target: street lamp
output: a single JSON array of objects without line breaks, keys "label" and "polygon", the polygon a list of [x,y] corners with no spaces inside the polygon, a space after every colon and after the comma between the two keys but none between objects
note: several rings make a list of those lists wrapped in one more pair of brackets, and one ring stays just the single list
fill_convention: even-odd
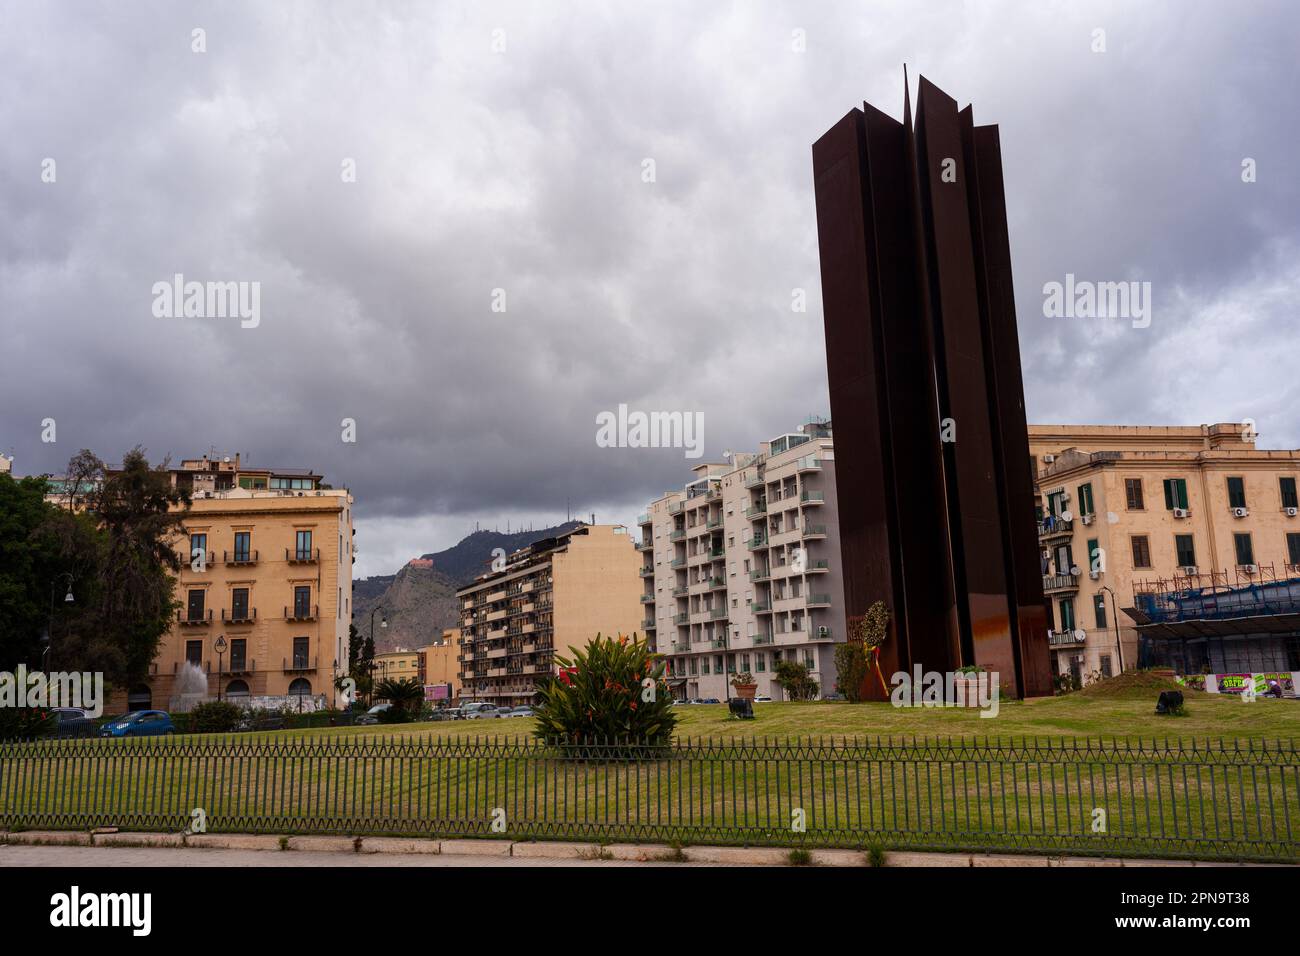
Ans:
[{"label": "street lamp", "polygon": [[50,588],[51,593],[49,613],[45,633],[42,638],[45,648],[42,654],[42,672],[48,672],[47,659],[52,648],[52,627],[55,605],[56,584],[61,580],[67,580],[67,589],[64,600],[65,604],[73,604],[75,599],[72,589],[72,584],[75,579],[73,572],[65,572],[52,579]]},{"label": "street lamp", "polygon": [[224,635],[219,635],[214,644],[214,648],[218,655],[218,701],[222,701],[222,683],[223,657],[228,645]]},{"label": "street lamp", "polygon": [[1112,589],[1108,586],[1102,585],[1100,589],[1110,594],[1116,638],[1116,647],[1119,666],[1119,673],[1123,672],[1124,666],[1119,626],[1117,605],[1115,595]]},{"label": "street lamp", "polygon": [[[386,615],[382,607],[377,606],[373,608],[370,617],[370,629],[369,636],[373,642],[375,626],[374,620],[376,612],[381,614],[380,627],[387,630],[388,624],[386,619]],[[368,703],[372,699],[373,693],[373,676],[374,666],[373,659],[366,664],[367,675],[370,679],[371,684],[371,688],[367,698]]]}]

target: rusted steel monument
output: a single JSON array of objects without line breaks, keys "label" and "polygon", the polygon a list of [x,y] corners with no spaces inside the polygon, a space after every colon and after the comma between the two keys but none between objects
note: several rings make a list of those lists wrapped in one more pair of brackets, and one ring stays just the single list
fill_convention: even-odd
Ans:
[{"label": "rusted steel monument", "polygon": [[891,631],[881,650],[880,665],[885,675],[914,668],[944,672],[969,664],[999,672],[1002,685],[1022,697],[1050,694],[1052,689],[1013,289],[998,128],[974,125],[972,112],[921,77],[914,123],[907,92],[902,123],[868,104],[849,112],[812,146],[831,409],[834,423],[846,614],[859,615],[878,599],[891,610]]}]

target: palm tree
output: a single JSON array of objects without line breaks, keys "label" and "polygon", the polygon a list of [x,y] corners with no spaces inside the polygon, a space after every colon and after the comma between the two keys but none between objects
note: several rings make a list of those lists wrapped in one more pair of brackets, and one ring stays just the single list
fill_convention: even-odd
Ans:
[{"label": "palm tree", "polygon": [[375,696],[390,703],[395,716],[402,715],[400,719],[409,719],[417,713],[423,702],[424,693],[421,685],[414,678],[402,679],[390,679],[379,681],[375,688]]}]

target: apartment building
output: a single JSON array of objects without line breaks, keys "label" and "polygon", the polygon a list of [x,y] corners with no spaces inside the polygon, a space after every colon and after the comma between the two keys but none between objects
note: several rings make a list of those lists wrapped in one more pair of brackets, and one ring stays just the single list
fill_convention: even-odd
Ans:
[{"label": "apartment building", "polygon": [[590,524],[537,542],[506,557],[503,567],[483,575],[456,592],[462,611],[459,660],[463,699],[514,706],[532,702],[538,683],[556,673],[555,655],[569,656],[575,647],[583,647],[598,633],[608,636],[640,632],[640,583],[636,572],[641,561],[625,526]]},{"label": "apartment building", "polygon": [[728,463],[698,465],[684,488],[658,497],[639,518],[644,628],[668,660],[670,684],[676,697],[728,699],[730,677],[740,671],[754,674],[760,694],[781,700],[783,692],[773,679],[778,660],[804,662],[825,693],[831,693],[835,680],[833,644],[846,639],[835,488],[833,446],[830,422],[816,422],[762,444],[759,453],[736,454]]},{"label": "apartment building", "polygon": [[323,701],[343,704],[334,679],[347,668],[353,562],[352,494],[327,487],[311,470],[249,468],[236,458],[185,460],[171,471],[172,484],[189,489],[193,502],[184,520],[185,536],[176,543],[182,562],[175,593],[181,605],[170,633],[164,637],[146,682],[119,693],[118,707],[169,709],[185,664],[194,664],[205,677],[207,696],[262,706],[314,707]]},{"label": "apartment building", "polygon": [[417,678],[424,687],[426,700],[435,704],[452,704],[461,697],[461,665],[457,658],[460,651],[460,628],[449,628],[443,630],[439,638],[419,650],[419,664]]},{"label": "apartment building", "polygon": [[[1194,426],[1029,426],[1030,449],[1037,475],[1039,532],[1054,671],[1084,679],[1095,673],[1105,676],[1141,665],[1138,628],[1127,610],[1142,602],[1136,596],[1173,592],[1220,593],[1300,576],[1300,502],[1297,498],[1300,451],[1260,449],[1248,428],[1236,422]],[[1203,665],[1218,670],[1260,671],[1300,669],[1300,640],[1294,634],[1252,635],[1219,628],[1219,635],[1203,635],[1176,658],[1183,669],[1199,673]]]},{"label": "apartment building", "polygon": [[373,676],[376,683],[386,680],[417,680],[420,672],[421,654],[419,650],[409,650],[402,647],[393,651],[375,655]]}]

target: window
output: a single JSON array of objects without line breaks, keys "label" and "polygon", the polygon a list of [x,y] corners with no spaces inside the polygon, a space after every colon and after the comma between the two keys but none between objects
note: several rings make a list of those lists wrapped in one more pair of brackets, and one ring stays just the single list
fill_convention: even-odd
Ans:
[{"label": "window", "polygon": [[1092,490],[1090,482],[1078,486],[1078,495],[1079,513],[1083,515],[1095,514]]},{"label": "window", "polygon": [[193,589],[188,592],[187,615],[187,619],[191,621],[200,621],[204,619],[205,603],[205,591],[201,589]]},{"label": "window", "polygon": [[1096,628],[1104,631],[1107,626],[1107,618],[1105,602],[1105,595],[1099,592],[1094,598],[1094,606],[1095,624]]},{"label": "window", "polygon": [[762,653],[756,654],[756,673],[764,673],[766,669],[766,654]]},{"label": "window", "polygon": [[1254,564],[1252,539],[1250,533],[1236,533],[1233,535],[1236,558],[1237,565],[1247,565]]},{"label": "window", "polygon": [[248,562],[250,558],[251,533],[246,531],[244,532],[236,532],[234,536],[234,562]]},{"label": "window", "polygon": [[1175,535],[1176,564],[1179,568],[1196,566],[1196,560],[1193,535]]},{"label": "window", "polygon": [[1279,486],[1281,498],[1281,503],[1283,508],[1291,508],[1300,507],[1300,499],[1297,498],[1297,486],[1295,477],[1279,477]]},{"label": "window", "polygon": [[190,554],[189,556],[191,563],[196,559],[205,564],[207,559],[207,535],[204,533],[190,534]]},{"label": "window", "polygon": [[1125,480],[1126,501],[1128,510],[1144,510],[1143,484],[1141,478],[1129,478]]},{"label": "window", "polygon": [[699,668],[699,660],[691,657],[689,665],[689,671],[691,676],[697,676]]},{"label": "window", "polygon": [[304,678],[296,678],[289,686],[288,691],[289,695],[301,697],[309,697],[312,693],[311,682]]},{"label": "window", "polygon": [[232,620],[239,621],[250,619],[249,610],[249,592],[247,588],[236,588],[232,590]]},{"label": "window", "polygon": [[1164,479],[1164,490],[1166,510],[1183,509],[1188,509],[1188,501],[1186,483],[1185,479]]},{"label": "window", "polygon": [[1288,559],[1288,563],[1292,565],[1300,565],[1300,533],[1291,532],[1286,534],[1286,539]]},{"label": "window", "polygon": [[196,666],[201,666],[202,662],[203,642],[200,640],[190,640],[186,642],[186,661]]},{"label": "window", "polygon": [[1095,571],[1100,572],[1105,570],[1101,556],[1098,539],[1088,539],[1087,544],[1087,550],[1090,572]]},{"label": "window", "polygon": [[303,619],[310,617],[311,603],[311,591],[310,586],[297,586],[294,590],[294,618]]},{"label": "window", "polygon": [[300,530],[296,532],[296,556],[298,560],[310,560],[312,553],[312,531],[308,530]]},{"label": "window", "polygon": [[1063,598],[1059,600],[1060,618],[1062,631],[1072,631],[1075,627],[1073,600],[1072,598]]},{"label": "window", "polygon": [[1237,476],[1231,476],[1226,479],[1229,504],[1230,508],[1246,508],[1246,498],[1244,488],[1244,478]]},{"label": "window", "polygon": [[1103,678],[1110,678],[1112,675],[1112,663],[1110,655],[1100,655],[1100,670]]},{"label": "window", "polygon": [[242,680],[232,680],[227,686],[225,694],[227,698],[244,699],[250,696],[248,684]]},{"label": "window", "polygon": [[231,639],[230,646],[230,670],[233,672],[243,672],[246,668],[246,639]]},{"label": "window", "polygon": [[308,637],[293,637],[293,665],[294,669],[304,669],[308,668],[309,641]]},{"label": "window", "polygon": [[710,674],[710,666],[708,658],[706,657],[700,659],[701,674],[706,676]]},{"label": "window", "polygon": [[1147,535],[1136,535],[1131,537],[1132,552],[1134,568],[1151,568],[1151,563],[1149,541]]}]

